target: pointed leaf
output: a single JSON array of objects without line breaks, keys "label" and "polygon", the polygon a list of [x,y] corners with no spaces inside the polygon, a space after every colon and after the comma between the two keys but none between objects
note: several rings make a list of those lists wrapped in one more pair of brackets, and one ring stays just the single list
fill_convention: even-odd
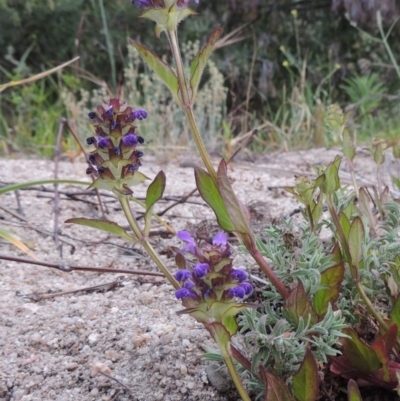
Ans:
[{"label": "pointed leaf", "polygon": [[146,199],[146,210],[149,210],[156,202],[162,198],[165,189],[166,181],[166,177],[164,172],[160,171],[149,186],[147,190]]},{"label": "pointed leaf", "polygon": [[323,206],[323,194],[324,193],[320,192],[317,199],[317,201],[316,203],[313,199],[311,206],[311,211],[314,224],[317,224],[322,214]]},{"label": "pointed leaf", "polygon": [[236,334],[238,330],[238,326],[236,320],[234,316],[227,316],[222,318],[222,324],[229,333],[232,336]]},{"label": "pointed leaf", "polygon": [[181,102],[178,95],[179,87],[178,79],[176,75],[169,65],[167,64],[153,52],[144,46],[135,41],[131,40],[131,42],[136,49],[147,64],[167,86],[170,90],[178,104],[181,104]]},{"label": "pointed leaf", "polygon": [[322,183],[321,188],[324,194],[329,195],[336,191],[340,186],[339,173],[339,169],[341,161],[341,157],[337,156],[336,156],[335,160],[327,166],[326,171],[325,169],[324,173],[326,177],[324,182]]},{"label": "pointed leaf", "polygon": [[235,228],[231,221],[228,213],[218,189],[214,183],[210,175],[205,171],[199,167],[195,167],[195,173],[196,185],[198,189],[200,194],[204,200],[213,210],[216,216],[219,226],[226,231],[233,231]]},{"label": "pointed leaf", "polygon": [[399,328],[400,326],[400,296],[398,296],[395,303],[394,304],[391,313],[391,320],[395,323],[396,323]]},{"label": "pointed leaf", "polygon": [[278,378],[271,373],[267,372],[264,366],[260,365],[259,367],[262,378],[265,385],[266,390],[265,391],[266,395],[265,396],[264,401],[296,401],[295,397],[292,394],[289,388],[284,381]]},{"label": "pointed leaf", "polygon": [[208,59],[211,53],[216,42],[220,36],[222,32],[222,28],[218,28],[213,31],[208,40],[205,46],[201,49],[192,62],[190,69],[190,84],[192,91],[192,96],[191,98],[192,104],[194,103],[200,81],[206,65]]},{"label": "pointed leaf", "polygon": [[343,153],[345,157],[351,161],[353,161],[353,160],[355,156],[355,147],[354,140],[349,130],[350,129],[345,128],[343,132]]},{"label": "pointed leaf", "polygon": [[314,358],[312,353],[308,347],[303,361],[298,372],[293,375],[293,389],[295,397],[300,401],[314,401],[317,399],[319,391],[318,374],[318,369],[317,364]]},{"label": "pointed leaf", "polygon": [[311,322],[314,323],[317,321],[315,311],[314,311],[310,301],[307,296],[305,292],[304,287],[301,281],[299,281],[296,287],[290,291],[289,297],[285,301],[285,309],[291,321],[298,325],[300,318],[303,318],[306,322],[311,314]]},{"label": "pointed leaf", "polygon": [[319,316],[323,316],[326,312],[328,308],[329,304],[333,304],[338,299],[339,295],[340,286],[342,282],[344,277],[345,268],[343,262],[340,263],[325,270],[321,273],[321,280],[320,284],[322,288],[317,291],[314,296],[313,303],[314,308],[316,312]]},{"label": "pointed leaf", "polygon": [[349,360],[353,367],[361,372],[368,373],[372,373],[381,368],[381,364],[375,353],[370,346],[360,339],[357,333],[354,329],[350,328],[345,328],[341,331],[345,334],[351,338],[342,338],[341,342],[343,346],[343,355]]},{"label": "pointed leaf", "polygon": [[94,228],[114,234],[119,236],[127,240],[132,242],[136,242],[135,238],[131,237],[122,227],[115,223],[111,221],[103,219],[97,219],[77,218],[73,218],[65,221],[65,223],[70,223],[77,224],[89,227]]},{"label": "pointed leaf", "polygon": [[394,324],[392,324],[387,332],[379,337],[378,339],[384,341],[387,352],[390,352],[395,345],[398,332],[398,326],[395,322]]},{"label": "pointed leaf", "polygon": [[225,160],[221,160],[219,165],[217,174],[218,180],[219,191],[231,221],[233,223],[235,231],[239,232],[239,233],[251,235],[252,232],[250,228],[250,216],[248,211],[244,205],[239,201],[235,194],[233,190],[227,174],[227,165]]},{"label": "pointed leaf", "polygon": [[386,349],[385,342],[381,339],[380,339],[371,344],[371,348],[374,350],[375,354],[381,363],[382,365],[382,379],[386,382],[390,382],[391,380],[389,369],[389,360],[388,355]]},{"label": "pointed leaf", "polygon": [[362,246],[364,239],[364,235],[365,235],[363,222],[359,216],[356,216],[351,224],[348,241],[353,265],[358,267],[360,261],[362,257]]},{"label": "pointed leaf", "polygon": [[355,381],[352,379],[350,379],[348,383],[347,389],[348,393],[348,401],[362,401],[361,395],[357,385]]},{"label": "pointed leaf", "polygon": [[341,213],[340,211],[339,218],[340,224],[347,239],[349,238],[350,228],[350,222],[346,214],[342,211]]}]

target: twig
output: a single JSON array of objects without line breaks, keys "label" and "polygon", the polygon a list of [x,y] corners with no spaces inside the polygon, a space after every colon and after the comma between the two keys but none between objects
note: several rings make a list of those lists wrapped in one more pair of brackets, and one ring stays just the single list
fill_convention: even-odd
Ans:
[{"label": "twig", "polygon": [[15,191],[15,195],[17,204],[17,210],[19,214],[24,215],[25,215],[23,210],[22,208],[22,204],[21,204],[19,191],[17,191],[19,190]]},{"label": "twig", "polygon": [[[58,179],[59,164],[60,154],[61,140],[65,123],[65,118],[61,118],[59,124],[55,147],[54,158],[54,179]],[[58,232],[59,228],[58,229],[59,221],[59,199],[58,186],[57,182],[54,186],[54,220],[53,237],[56,247],[59,248]],[[61,247],[60,250],[61,252]]]},{"label": "twig", "polygon": [[101,371],[99,371],[99,374],[103,375],[108,378],[115,381],[116,382],[126,389],[129,393],[132,393],[131,388],[130,390],[127,386],[117,379]]},{"label": "twig", "polygon": [[0,254],[0,260],[5,260],[37,265],[53,268],[65,272],[80,271],[84,271],[104,273],[117,273],[139,275],[144,275],[161,277],[165,277],[164,274],[156,272],[151,272],[140,270],[121,269],[101,268],[81,266],[76,266],[60,264],[50,263],[39,261],[35,261],[28,259],[8,256]]},{"label": "twig", "polygon": [[72,294],[80,292],[108,291],[112,290],[115,288],[122,286],[122,281],[123,275],[116,280],[112,282],[98,285],[89,287],[82,288],[74,290],[60,292],[52,293],[34,293],[21,296],[31,299],[36,302],[40,301],[44,299],[50,299],[59,296]]}]

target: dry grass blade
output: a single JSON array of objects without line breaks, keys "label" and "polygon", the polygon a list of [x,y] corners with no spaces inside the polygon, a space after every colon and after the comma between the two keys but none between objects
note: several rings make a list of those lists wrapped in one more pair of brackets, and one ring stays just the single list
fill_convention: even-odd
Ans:
[{"label": "dry grass blade", "polygon": [[245,24],[244,24],[234,30],[228,34],[221,38],[215,43],[214,50],[231,45],[232,44],[239,42],[246,39],[251,36],[247,35],[248,36],[239,36],[239,35],[250,22]]},{"label": "dry grass blade", "polygon": [[9,87],[11,87],[24,84],[33,82],[43,78],[54,73],[71,64],[77,61],[80,57],[78,56],[69,61],[58,66],[48,70],[40,73],[28,78],[16,81],[12,81],[5,84],[0,85],[0,93],[2,92]]}]

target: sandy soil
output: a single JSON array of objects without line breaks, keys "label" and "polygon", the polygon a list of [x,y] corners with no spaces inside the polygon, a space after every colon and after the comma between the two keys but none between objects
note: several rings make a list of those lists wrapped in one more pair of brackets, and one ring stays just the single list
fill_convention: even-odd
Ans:
[{"label": "sandy soil", "polygon": [[[212,341],[206,331],[190,317],[175,315],[182,307],[174,298],[173,290],[162,277],[76,272],[68,273],[40,266],[0,260],[0,401],[64,401],[68,400],[203,401],[235,401],[239,399],[222,373],[212,373],[208,364],[202,360],[203,345],[212,346]],[[59,245],[53,241],[54,219],[54,196],[52,184],[13,193],[8,193],[0,196],[0,226],[16,233],[31,245],[35,256],[42,261],[68,265],[138,269],[153,272],[156,268],[139,247],[128,245],[120,239],[91,229],[64,223],[66,219],[73,217],[99,218],[100,214],[96,197],[82,193],[84,186],[62,185],[59,209]],[[249,205],[258,228],[293,212],[299,205],[280,187],[293,184],[295,175],[313,173],[306,163],[319,164],[332,161],[338,150],[315,150],[266,156],[252,161],[239,161],[233,164],[230,174],[239,197]],[[160,167],[160,157],[144,157],[142,172],[152,178],[162,167],[167,176],[166,200],[159,203],[158,210],[162,210],[177,198],[194,188],[193,170],[189,167],[195,159],[179,156]],[[193,196],[189,202],[171,209],[164,217],[175,229],[214,230],[212,215],[199,196]],[[40,160],[15,159],[0,160],[1,182],[11,183],[53,178],[54,162]],[[85,163],[64,161],[60,163],[59,177],[87,181]],[[180,246],[176,239],[165,235],[151,240],[171,270],[175,269],[169,246]],[[366,152],[360,151],[357,160],[360,179],[367,185],[375,182],[374,166]],[[126,225],[117,202],[111,197],[104,197],[108,219]],[[1,239],[0,254],[11,256],[26,257],[23,253]],[[55,293],[114,283],[105,289],[53,296]],[[389,161],[384,171],[384,182],[391,184],[387,171],[395,165]],[[350,182],[347,167],[343,162],[342,180]],[[146,193],[144,185],[134,191],[139,198]],[[155,223],[153,229],[164,232],[163,227]]]}]

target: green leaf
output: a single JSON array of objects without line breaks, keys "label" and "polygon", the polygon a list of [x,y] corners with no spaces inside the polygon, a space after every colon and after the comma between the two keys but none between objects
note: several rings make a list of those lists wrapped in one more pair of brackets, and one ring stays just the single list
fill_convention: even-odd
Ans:
[{"label": "green leaf", "polygon": [[192,94],[191,101],[193,105],[197,94],[198,87],[202,76],[208,59],[211,53],[216,42],[220,36],[222,32],[222,28],[218,28],[213,31],[208,40],[205,46],[201,49],[192,62],[190,69],[190,85],[192,90]]},{"label": "green leaf", "polygon": [[165,189],[166,181],[166,177],[164,172],[160,171],[149,186],[147,190],[146,199],[146,210],[148,211],[156,202],[162,198]]},{"label": "green leaf", "polygon": [[362,246],[364,239],[364,235],[365,235],[363,222],[359,216],[354,218],[354,219],[351,225],[348,240],[350,251],[352,258],[352,264],[358,267],[360,261],[362,257]]},{"label": "green leaf", "polygon": [[298,372],[293,375],[293,389],[295,397],[300,401],[314,401],[317,399],[319,392],[318,373],[318,369],[317,364],[309,348],[307,348],[305,356],[303,361]]},{"label": "green leaf", "polygon": [[297,325],[302,317],[306,322],[308,319],[311,315],[311,323],[315,323],[317,321],[315,312],[310,301],[307,296],[305,292],[304,287],[301,281],[299,281],[296,287],[291,290],[288,297],[285,301],[285,310],[287,313],[290,320]]},{"label": "green leaf", "polygon": [[167,64],[160,58],[150,50],[142,45],[135,41],[131,40],[133,45],[147,64],[167,86],[170,90],[178,104],[181,104],[178,94],[179,90],[179,86],[178,79],[175,73],[168,64]]},{"label": "green leaf", "polygon": [[386,382],[390,382],[391,378],[389,368],[389,361],[388,354],[387,352],[385,343],[383,339],[380,339],[371,344],[371,348],[374,350],[375,354],[381,363],[382,365],[382,379]]},{"label": "green leaf", "polygon": [[341,161],[341,156],[336,156],[335,160],[327,166],[324,172],[325,176],[325,179],[321,186],[321,190],[322,190],[324,194],[329,195],[336,191],[340,186],[339,173],[339,169]]},{"label": "green leaf", "polygon": [[227,174],[227,166],[226,161],[222,159],[218,167],[217,175],[219,191],[221,195],[222,199],[234,228],[234,230],[242,234],[246,234],[250,236],[252,232],[250,228],[250,216],[248,211],[244,205],[239,201],[235,194],[233,190]]},{"label": "green leaf", "polygon": [[227,316],[222,319],[222,323],[225,328],[229,333],[232,336],[236,334],[238,330],[238,326],[236,320],[234,316]]},{"label": "green leaf", "polygon": [[341,331],[350,338],[341,338],[341,342],[343,346],[343,354],[349,361],[354,368],[364,373],[372,373],[376,371],[381,368],[381,364],[375,353],[370,346],[360,339],[357,333],[354,329],[350,328],[345,328]]},{"label": "green leaf", "polygon": [[345,268],[343,262],[342,262],[325,270],[321,274],[321,280],[320,284],[322,288],[317,291],[314,296],[313,301],[313,305],[316,312],[319,316],[323,316],[326,312],[330,303],[333,304],[338,298],[340,293],[339,290],[344,277]]},{"label": "green leaf", "polygon": [[400,296],[398,296],[395,303],[394,304],[391,313],[391,320],[395,323],[396,323],[399,328],[400,326]]},{"label": "green leaf", "polygon": [[265,386],[265,390],[266,394],[264,400],[265,401],[296,401],[295,397],[292,394],[289,388],[284,381],[278,378],[270,372],[267,372],[264,366],[260,365],[259,367]]},{"label": "green leaf", "polygon": [[311,204],[311,211],[314,224],[317,224],[321,217],[323,208],[323,194],[321,191],[319,194],[316,202],[313,200]]},{"label": "green leaf", "polygon": [[195,169],[195,173],[196,185],[198,189],[200,194],[204,200],[213,210],[216,216],[219,226],[226,231],[233,231],[235,228],[231,221],[228,213],[218,189],[212,179],[210,175],[204,170],[196,166]]},{"label": "green leaf", "polygon": [[97,219],[77,218],[73,218],[65,221],[65,223],[70,223],[77,224],[97,229],[111,233],[119,236],[129,241],[134,242],[138,242],[132,236],[128,235],[126,231],[121,227],[117,224],[111,221],[103,219]]},{"label": "green leaf", "polygon": [[363,401],[361,397],[361,396],[360,392],[356,383],[353,379],[350,379],[348,383],[347,389],[348,395],[348,401]]},{"label": "green leaf", "polygon": [[339,217],[340,225],[342,228],[346,238],[347,239],[349,238],[350,228],[350,222],[346,214],[342,211],[341,213],[340,211]]}]

